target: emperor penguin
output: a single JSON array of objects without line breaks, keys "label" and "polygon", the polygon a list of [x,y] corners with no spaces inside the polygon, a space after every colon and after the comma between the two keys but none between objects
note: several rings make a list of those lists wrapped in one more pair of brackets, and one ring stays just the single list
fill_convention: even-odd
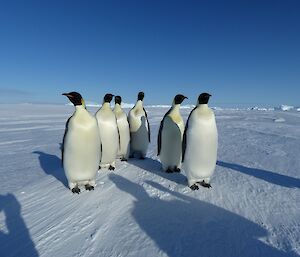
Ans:
[{"label": "emperor penguin", "polygon": [[208,102],[211,95],[207,93],[203,93],[199,95],[197,105],[190,114],[187,121],[183,138],[182,160],[183,164],[183,168],[187,177],[189,187],[193,190],[199,190],[197,183],[204,187],[210,188],[211,186],[209,183],[215,169],[217,159],[218,137],[218,133],[214,113],[208,106]]},{"label": "emperor penguin", "polygon": [[118,130],[119,132],[119,144],[118,157],[120,157],[121,161],[127,161],[130,151],[130,136],[129,125],[126,113],[122,110],[121,105],[122,100],[121,96],[115,96],[115,106],[113,111],[114,111],[116,117]]},{"label": "emperor penguin", "polygon": [[85,107],[84,101],[79,93],[75,92],[71,92],[69,93],[64,93],[74,105],[75,107],[75,111],[72,116],[68,119],[63,139],[62,152],[62,161],[64,170],[68,181],[69,187],[73,193],[80,193],[79,185],[84,185],[86,190],[94,190],[96,176],[101,155],[100,146],[100,139],[97,121],[94,116],[87,111]]},{"label": "emperor penguin", "polygon": [[177,94],[174,98],[172,106],[168,112],[164,116],[160,124],[158,136],[158,155],[161,161],[163,170],[169,173],[176,172],[180,172],[181,167],[182,149],[182,141],[184,130],[184,122],[180,113],[180,105],[187,97],[181,94]]},{"label": "emperor penguin", "polygon": [[117,125],[116,117],[110,106],[110,103],[114,95],[110,94],[106,94],[104,97],[102,107],[98,110],[96,114],[96,118],[98,123],[99,133],[101,142],[102,156],[99,165],[100,168],[107,168],[110,170],[115,170],[115,161],[117,156],[119,144],[119,137]]},{"label": "emperor penguin", "polygon": [[130,145],[130,157],[138,157],[141,159],[145,159],[145,158],[150,140],[150,127],[146,111],[143,106],[144,93],[139,91],[137,101],[134,107],[130,110],[128,118],[130,129],[130,136],[131,140]]}]

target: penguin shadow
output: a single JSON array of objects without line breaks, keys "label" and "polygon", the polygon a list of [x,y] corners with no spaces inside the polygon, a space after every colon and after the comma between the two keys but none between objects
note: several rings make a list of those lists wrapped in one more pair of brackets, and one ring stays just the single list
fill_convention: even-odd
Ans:
[{"label": "penguin shadow", "polygon": [[[34,257],[38,257],[39,255],[32,240],[30,236],[29,231],[21,215],[21,205],[13,194],[9,194],[5,195],[0,195],[0,213],[3,212],[5,217],[5,225],[0,227],[0,256],[15,256]],[[0,220],[0,225],[4,224]],[[1,229],[6,228],[5,231]]]},{"label": "penguin shadow", "polygon": [[149,196],[143,187],[115,174],[110,174],[109,178],[119,189],[131,195],[135,198],[131,211],[131,215],[139,226],[145,233],[167,256],[176,257],[188,256],[191,257],[216,257],[220,256],[224,257],[241,256],[245,257],[262,256],[297,256],[294,252],[290,251],[289,253],[283,252],[264,243],[259,238],[267,236],[267,231],[262,227],[234,213],[214,205],[170,190],[153,181],[146,181],[147,184],[163,193],[167,193],[173,196],[173,200],[164,200],[157,197],[154,198]]},{"label": "penguin shadow", "polygon": [[183,174],[179,173],[167,173],[162,170],[161,163],[157,160],[150,158],[146,157],[146,158],[142,160],[138,159],[129,159],[128,162],[129,163],[139,168],[147,171],[162,177],[163,178],[174,182],[178,184],[186,186],[187,184],[187,180],[185,176]]},{"label": "penguin shadow", "polygon": [[277,185],[290,188],[300,188],[300,179],[284,175],[283,175],[273,172],[261,169],[252,168],[244,166],[237,164],[229,163],[221,161],[217,161],[217,165],[223,167],[231,169],[258,178],[266,181],[267,182]]},{"label": "penguin shadow", "polygon": [[38,157],[40,164],[41,167],[47,175],[51,175],[57,179],[59,181],[66,187],[68,188],[68,182],[64,171],[62,167],[62,162],[60,158],[59,158],[55,155],[48,154],[40,151],[35,151],[32,153],[37,154],[38,154]]}]

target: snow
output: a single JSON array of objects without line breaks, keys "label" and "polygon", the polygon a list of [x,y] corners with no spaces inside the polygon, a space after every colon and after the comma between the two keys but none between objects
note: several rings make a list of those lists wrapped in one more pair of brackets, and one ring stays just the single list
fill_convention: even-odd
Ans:
[{"label": "snow", "polygon": [[285,111],[289,111],[294,109],[294,106],[285,105],[281,105],[279,108],[280,110]]},{"label": "snow", "polygon": [[285,119],[283,118],[278,118],[273,120],[275,121],[273,122],[285,122]]},{"label": "snow", "polygon": [[[169,108],[172,106],[170,105],[146,105],[145,108]],[[181,105],[181,109],[190,109],[195,107],[195,105]]]},{"label": "snow", "polygon": [[275,109],[276,108],[272,108],[268,107],[270,108],[262,107],[255,106],[255,107],[248,108],[248,110],[252,110],[265,111],[274,111]]},{"label": "snow", "polygon": [[[300,157],[300,113],[283,111],[215,110],[219,135],[218,163],[212,181],[212,189],[201,188],[197,191],[192,191],[188,188],[184,172],[177,174],[167,174],[162,172],[156,154],[156,137],[160,121],[167,109],[160,107],[147,108],[152,134],[152,140],[146,160],[131,160],[127,163],[118,162],[116,171],[101,170],[98,175],[95,190],[89,193],[83,189],[81,195],[73,195],[67,187],[67,180],[61,167],[60,150],[66,120],[73,112],[73,106],[23,104],[18,105],[0,105],[0,175],[1,179],[0,196],[0,256],[105,256],[181,256],[300,256]],[[185,121],[191,109],[187,108],[182,110]],[[94,114],[98,107],[87,107]],[[285,122],[273,122],[277,119],[284,119]]]}]

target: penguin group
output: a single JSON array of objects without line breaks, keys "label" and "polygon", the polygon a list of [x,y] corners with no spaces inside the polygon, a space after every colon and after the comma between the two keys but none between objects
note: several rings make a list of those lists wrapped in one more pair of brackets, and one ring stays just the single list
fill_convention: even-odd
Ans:
[{"label": "penguin group", "polygon": [[[80,187],[84,186],[87,191],[94,190],[97,172],[101,169],[106,168],[112,171],[116,169],[116,159],[123,161],[133,158],[145,159],[151,139],[150,126],[147,113],[143,105],[144,93],[139,91],[136,103],[127,116],[121,107],[122,97],[107,93],[103,98],[103,104],[94,116],[87,111],[84,100],[78,92],[63,93],[74,105],[75,111],[66,124],[62,147],[62,162],[70,190],[74,193],[80,194]],[[192,110],[185,125],[180,112],[180,105],[187,97],[181,94],[175,95],[171,107],[164,116],[160,124],[157,140],[157,154],[161,162],[162,170],[167,173],[180,172],[182,168],[186,175],[189,187],[193,190],[198,190],[200,185],[207,188],[211,188],[210,179],[215,169],[217,158],[218,135],[214,112],[208,106],[208,102],[211,95],[206,92],[199,95],[196,107]],[[111,100],[115,99],[114,109],[111,108]]]}]

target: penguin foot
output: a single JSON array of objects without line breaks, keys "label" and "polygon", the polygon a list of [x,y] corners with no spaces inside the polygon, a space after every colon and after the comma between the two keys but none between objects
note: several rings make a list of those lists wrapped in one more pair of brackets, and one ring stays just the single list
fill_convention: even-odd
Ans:
[{"label": "penguin foot", "polygon": [[99,165],[98,170],[101,170],[101,166],[100,167]]},{"label": "penguin foot", "polygon": [[123,161],[127,161],[127,159],[125,158],[121,158],[122,163]]},{"label": "penguin foot", "polygon": [[170,169],[168,169],[167,168],[166,173],[172,173],[174,172]]},{"label": "penguin foot", "polygon": [[174,169],[174,172],[180,173],[181,171],[181,169],[177,167]]},{"label": "penguin foot", "polygon": [[191,188],[194,192],[194,190],[199,190],[199,189],[198,185],[194,184],[191,186],[190,185],[190,190]]},{"label": "penguin foot", "polygon": [[197,182],[202,186],[207,188],[211,188],[211,186],[208,182],[207,184],[204,180],[201,182]]},{"label": "penguin foot", "polygon": [[114,168],[111,164],[108,169],[109,170],[113,171],[114,169],[115,171],[115,166]]},{"label": "penguin foot", "polygon": [[85,187],[85,189],[89,191],[94,190],[94,186],[89,185],[91,184],[86,184]]},{"label": "penguin foot", "polygon": [[71,190],[73,194],[77,193],[78,195],[80,192],[80,190],[78,186],[75,187],[71,189],[73,190]]}]

